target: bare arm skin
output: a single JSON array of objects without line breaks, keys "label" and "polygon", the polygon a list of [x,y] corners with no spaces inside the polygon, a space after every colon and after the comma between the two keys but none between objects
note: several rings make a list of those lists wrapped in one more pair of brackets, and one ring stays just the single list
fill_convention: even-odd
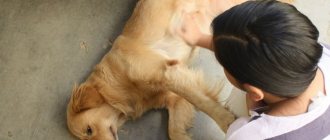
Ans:
[{"label": "bare arm skin", "polygon": [[213,51],[212,44],[212,35],[205,34],[201,32],[197,25],[196,20],[200,15],[197,13],[186,13],[182,25],[177,31],[178,33],[183,39],[186,43],[192,46],[197,46],[208,49],[212,51]]}]

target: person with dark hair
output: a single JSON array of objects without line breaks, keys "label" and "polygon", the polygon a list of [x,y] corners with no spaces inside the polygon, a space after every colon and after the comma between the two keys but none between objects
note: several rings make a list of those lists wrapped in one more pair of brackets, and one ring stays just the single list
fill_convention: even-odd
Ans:
[{"label": "person with dark hair", "polygon": [[330,97],[327,91],[330,91],[330,46],[318,42],[319,32],[310,20],[292,5],[272,0],[257,0],[255,1],[248,1],[233,7],[216,17],[212,22],[213,36],[205,35],[199,31],[192,15],[188,15],[180,33],[187,43],[193,46],[199,46],[213,50],[218,61],[223,67],[228,80],[236,87],[246,92],[247,107],[250,112],[250,117],[243,117],[236,120],[229,128],[226,138],[231,140],[288,139],[311,140],[326,139],[330,139],[330,104]]}]

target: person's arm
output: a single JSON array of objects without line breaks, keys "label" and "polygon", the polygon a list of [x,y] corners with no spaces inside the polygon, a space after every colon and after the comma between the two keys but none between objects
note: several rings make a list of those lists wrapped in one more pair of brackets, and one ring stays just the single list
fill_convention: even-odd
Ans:
[{"label": "person's arm", "polygon": [[198,41],[197,41],[196,45],[201,47],[204,48],[208,49],[212,51],[213,51],[212,40],[212,35],[210,35],[202,34]]},{"label": "person's arm", "polygon": [[181,27],[177,30],[178,34],[182,37],[182,39],[186,41],[186,43],[192,46],[199,46],[213,51],[212,44],[212,35],[208,35],[201,32],[195,20],[196,20],[196,16],[199,16],[198,13],[187,13],[184,18],[184,20]]}]

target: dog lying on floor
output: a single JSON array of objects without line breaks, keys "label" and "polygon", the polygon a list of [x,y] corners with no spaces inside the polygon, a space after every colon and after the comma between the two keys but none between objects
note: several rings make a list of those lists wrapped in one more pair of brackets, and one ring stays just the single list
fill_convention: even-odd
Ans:
[{"label": "dog lying on floor", "polygon": [[[196,89],[204,89],[201,94],[218,104],[211,109],[217,109],[217,122],[223,130],[234,120],[234,116],[220,105],[217,97],[220,86],[213,88],[208,87],[205,83],[200,72],[195,72],[189,69],[176,69],[179,67],[183,67],[187,66],[197,50],[189,46],[177,35],[175,30],[181,24],[184,12],[198,11],[205,16],[206,19],[200,20],[201,29],[207,32],[212,18],[216,14],[213,7],[215,0],[139,0],[133,13],[126,25],[122,33],[115,41],[110,52],[104,56],[100,63],[96,65],[93,71],[86,81],[78,86],[74,87],[67,109],[67,124],[70,131],[76,136],[81,139],[108,140],[118,140],[117,131],[126,120],[138,118],[145,112],[151,109],[167,108],[169,112],[169,120],[168,131],[170,139],[177,140],[186,140],[191,139],[185,130],[191,126],[195,110],[193,105],[183,98],[177,95],[168,86],[172,88],[171,81],[176,72],[192,74],[191,76],[198,80],[199,85],[185,85],[186,88]],[[184,81],[184,79],[177,79],[173,81]]]}]

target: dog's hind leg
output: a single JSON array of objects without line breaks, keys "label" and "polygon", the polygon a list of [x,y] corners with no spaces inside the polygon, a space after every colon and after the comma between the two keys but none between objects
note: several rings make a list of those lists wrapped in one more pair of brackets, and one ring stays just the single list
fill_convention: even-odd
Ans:
[{"label": "dog's hind leg", "polygon": [[168,128],[169,136],[171,140],[189,140],[191,139],[189,134],[187,133],[187,129],[191,127],[194,118],[195,112],[194,106],[191,104],[186,100],[181,97],[178,96],[171,93],[173,95],[170,95],[167,99],[167,107],[169,114],[169,124]]}]

